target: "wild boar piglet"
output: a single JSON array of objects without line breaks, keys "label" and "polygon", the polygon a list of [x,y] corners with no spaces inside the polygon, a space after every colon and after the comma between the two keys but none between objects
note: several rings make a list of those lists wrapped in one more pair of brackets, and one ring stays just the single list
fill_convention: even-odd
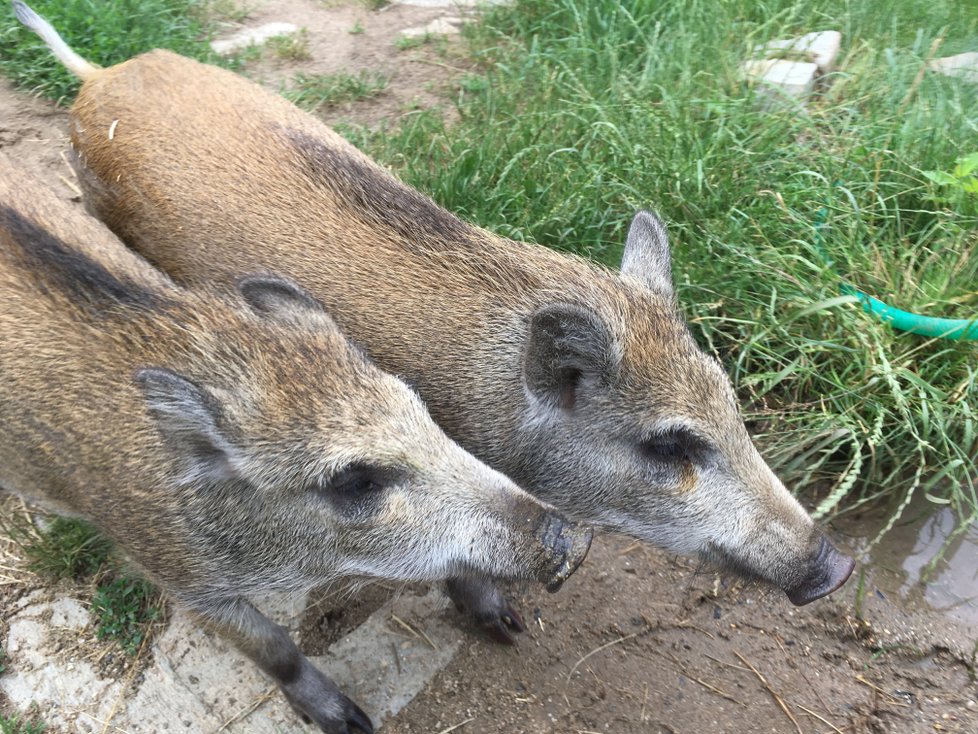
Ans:
[{"label": "wild boar piglet", "polygon": [[318,302],[293,282],[267,274],[238,279],[236,298],[184,291],[130,250],[79,208],[43,190],[0,155],[0,487],[91,521],[172,597],[231,640],[273,678],[296,709],[328,732],[373,731],[368,717],[300,653],[285,630],[265,618],[245,598],[254,592],[307,590],[347,574],[402,581],[431,581],[462,575],[539,580],[555,590],[583,559],[591,532],[570,523],[460,448],[437,427],[414,392],[349,344]]}]

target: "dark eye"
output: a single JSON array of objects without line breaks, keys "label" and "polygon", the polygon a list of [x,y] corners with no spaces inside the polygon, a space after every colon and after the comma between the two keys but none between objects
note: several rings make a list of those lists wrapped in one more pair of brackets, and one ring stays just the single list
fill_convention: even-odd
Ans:
[{"label": "dark eye", "polygon": [[676,440],[668,438],[656,438],[646,441],[642,446],[644,454],[651,460],[662,463],[677,463],[687,458],[687,454],[686,447]]},{"label": "dark eye", "polygon": [[691,460],[703,450],[703,442],[688,431],[680,428],[669,432],[652,436],[641,444],[642,452],[646,458],[654,462],[664,464],[673,464]]},{"label": "dark eye", "polygon": [[353,464],[336,473],[329,481],[325,489],[329,492],[348,499],[352,499],[377,492],[383,489],[385,483],[384,472],[374,467],[362,464]]}]

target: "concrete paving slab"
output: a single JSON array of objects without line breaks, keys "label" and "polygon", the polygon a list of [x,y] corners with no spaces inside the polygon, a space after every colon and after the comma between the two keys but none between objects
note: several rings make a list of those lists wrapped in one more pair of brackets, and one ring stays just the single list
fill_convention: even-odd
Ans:
[{"label": "concrete paving slab", "polygon": [[978,83],[978,52],[968,52],[951,56],[934,59],[929,62],[928,68],[940,74],[973,83]]},{"label": "concrete paving slab", "polygon": [[7,637],[4,648],[11,662],[11,670],[0,678],[0,689],[17,708],[26,709],[34,702],[52,710],[43,717],[48,725],[83,734],[95,734],[104,730],[104,721],[111,717],[113,704],[119,697],[123,687],[120,682],[101,679],[91,663],[71,655],[57,655],[61,636],[76,637],[88,629],[91,620],[87,610],[77,599],[65,597],[53,601],[28,603],[9,619]]},{"label": "concrete paving slab", "polygon": [[841,33],[833,30],[828,30],[808,33],[795,38],[774,40],[755,47],[755,57],[768,59],[777,54],[797,54],[800,58],[788,60],[802,61],[814,63],[818,68],[818,74],[823,75],[834,70],[835,64],[841,45]]},{"label": "concrete paving slab", "polygon": [[[5,648],[10,654],[11,670],[0,679],[0,687],[16,708],[25,709],[36,703],[49,725],[84,733],[120,731],[136,734],[155,732],[228,732],[232,734],[268,734],[308,731],[270,680],[222,638],[200,627],[190,614],[176,609],[163,633],[153,643],[153,661],[143,673],[135,692],[126,681],[104,680],[87,661],[51,654],[58,637],[93,634],[88,612],[78,600],[63,598],[24,604],[10,620]],[[408,704],[453,657],[465,634],[449,620],[447,600],[437,591],[422,595],[404,593],[381,606],[365,622],[312,661],[336,682],[343,691],[365,709],[378,727]],[[301,619],[306,600],[275,595],[255,602],[272,619],[295,631]]]},{"label": "concrete paving slab", "polygon": [[451,35],[459,33],[464,22],[463,19],[455,17],[437,18],[424,26],[411,27],[402,31],[401,36],[409,38],[430,35]]},{"label": "concrete paving slab", "polygon": [[776,90],[786,95],[803,101],[813,92],[818,69],[816,63],[794,61],[779,59],[767,59],[746,61],[743,66],[744,75],[749,81],[762,83],[771,89]]},{"label": "concrete paving slab", "polygon": [[442,593],[433,590],[424,596],[409,594],[399,596],[370,616],[362,625],[330,648],[327,655],[312,659],[321,669],[336,680],[347,681],[345,692],[356,700],[378,726],[395,715],[414,698],[441,669],[451,661],[463,640],[464,633],[445,618],[449,603]]},{"label": "concrete paving slab", "polygon": [[434,8],[477,8],[481,6],[503,5],[508,4],[512,0],[393,0],[392,5],[404,5],[417,7]]}]

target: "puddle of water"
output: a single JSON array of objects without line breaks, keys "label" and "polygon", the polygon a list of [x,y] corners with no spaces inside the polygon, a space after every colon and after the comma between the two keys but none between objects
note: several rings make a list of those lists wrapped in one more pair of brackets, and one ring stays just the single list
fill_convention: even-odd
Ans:
[{"label": "puddle of water", "polygon": [[859,560],[867,575],[867,592],[877,590],[887,597],[895,596],[912,605],[923,604],[965,624],[978,626],[978,524],[973,524],[944,547],[958,525],[956,515],[950,507],[938,507],[924,500],[908,506],[901,521],[874,547],[865,551],[880,524],[866,520],[852,524],[846,529],[853,535],[853,549],[859,551]]}]

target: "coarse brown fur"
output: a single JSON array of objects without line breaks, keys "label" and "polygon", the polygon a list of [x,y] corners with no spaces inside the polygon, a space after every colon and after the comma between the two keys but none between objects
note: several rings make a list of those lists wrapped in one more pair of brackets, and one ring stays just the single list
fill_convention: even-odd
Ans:
[{"label": "coarse brown fur", "polygon": [[730,383],[717,362],[699,351],[675,304],[666,229],[654,216],[641,212],[631,225],[621,272],[613,272],[576,257],[506,240],[462,221],[396,179],[316,119],[242,77],[162,51],[153,51],[107,69],[79,69],[85,82],[72,109],[72,140],[88,205],[129,244],[183,283],[232,282],[240,268],[273,268],[289,274],[323,301],[342,328],[384,368],[411,381],[446,432],[484,461],[572,515],[686,553],[693,553],[779,585],[799,604],[829,592],[848,577],[853,562],[835,551],[759,455],[745,430]]},{"label": "coarse brown fur", "polygon": [[376,368],[360,350],[351,346],[317,303],[290,282],[269,275],[239,280],[235,302],[205,291],[185,292],[127,248],[97,221],[36,185],[0,155],[0,482],[0,486],[93,522],[155,581],[233,641],[278,681],[293,704],[328,731],[371,730],[364,715],[300,654],[286,634],[251,607],[243,597],[259,590],[305,590],[343,575],[361,574],[398,580],[433,580],[466,573],[536,579],[558,585],[582,559],[590,534],[568,524],[447,439],[408,386]]}]

